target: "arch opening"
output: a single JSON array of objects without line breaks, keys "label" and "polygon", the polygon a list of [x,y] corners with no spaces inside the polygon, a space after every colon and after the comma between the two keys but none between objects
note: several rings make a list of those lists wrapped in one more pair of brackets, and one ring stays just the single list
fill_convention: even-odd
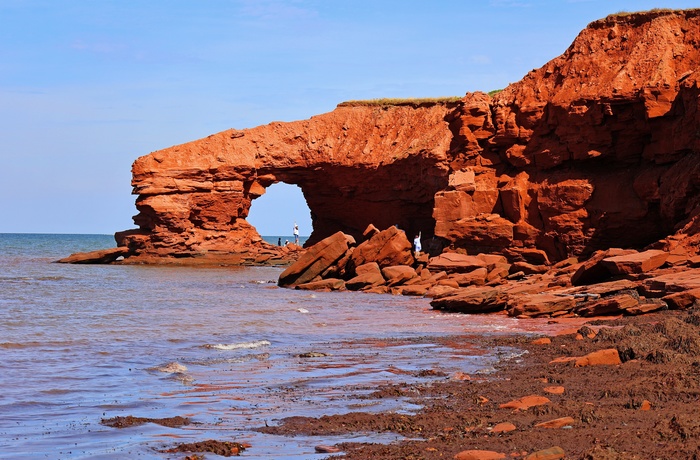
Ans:
[{"label": "arch opening", "polygon": [[299,244],[304,244],[313,231],[313,227],[310,210],[303,193],[299,186],[282,182],[277,182],[266,188],[264,194],[254,199],[251,203],[249,212],[246,221],[255,227],[259,235],[270,244],[284,244],[287,240],[291,243],[295,242],[293,228],[296,222],[299,229]]}]

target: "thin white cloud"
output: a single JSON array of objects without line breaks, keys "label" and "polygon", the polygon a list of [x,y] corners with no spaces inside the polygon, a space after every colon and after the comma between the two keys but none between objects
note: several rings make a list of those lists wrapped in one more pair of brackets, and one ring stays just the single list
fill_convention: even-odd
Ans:
[{"label": "thin white cloud", "polygon": [[297,20],[314,18],[318,16],[318,12],[307,6],[302,1],[286,0],[242,0],[240,10],[243,15],[265,21],[270,21],[296,19]]},{"label": "thin white cloud", "polygon": [[119,52],[123,52],[126,48],[126,46],[122,44],[105,42],[87,42],[79,39],[71,43],[70,47],[75,50],[95,53],[102,54],[111,54]]},{"label": "thin white cloud", "polygon": [[490,0],[490,5],[494,7],[509,8],[527,8],[535,6],[532,2],[511,0],[510,0]]},{"label": "thin white cloud", "polygon": [[490,56],[484,55],[473,55],[469,57],[469,62],[480,65],[487,65],[492,64],[492,60]]}]

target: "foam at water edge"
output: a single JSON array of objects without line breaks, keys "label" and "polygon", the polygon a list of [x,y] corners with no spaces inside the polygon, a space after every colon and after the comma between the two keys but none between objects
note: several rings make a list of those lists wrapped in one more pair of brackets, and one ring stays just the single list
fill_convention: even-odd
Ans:
[{"label": "foam at water edge", "polygon": [[213,345],[209,344],[205,345],[206,348],[210,348],[222,350],[250,349],[252,349],[270,345],[271,343],[266,340],[261,340],[259,341],[248,342],[229,344],[219,344]]}]

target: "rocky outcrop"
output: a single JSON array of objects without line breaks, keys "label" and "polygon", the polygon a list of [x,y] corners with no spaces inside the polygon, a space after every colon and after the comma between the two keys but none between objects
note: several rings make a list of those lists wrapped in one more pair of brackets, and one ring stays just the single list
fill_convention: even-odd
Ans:
[{"label": "rocky outcrop", "polygon": [[297,287],[303,289],[311,289],[316,286],[320,290],[327,290],[327,284],[321,281],[329,279],[333,280],[340,279],[345,281],[342,285],[334,286],[332,290],[344,289],[357,290],[365,290],[380,286],[387,286],[380,292],[387,292],[389,287],[405,284],[420,277],[412,266],[416,261],[411,250],[411,245],[403,231],[392,226],[382,231],[364,232],[369,237],[357,246],[353,237],[339,232],[310,247],[297,261],[286,269],[280,276],[278,284],[285,287]]},{"label": "rocky outcrop", "polygon": [[277,182],[295,184],[301,187],[312,214],[313,228],[310,245],[340,231],[358,238],[371,222],[383,229],[395,225],[410,232],[421,230],[430,234],[434,224],[432,216],[434,194],[446,186],[448,176],[447,155],[453,137],[448,119],[460,104],[450,104],[403,105],[387,107],[347,106],[309,120],[290,123],[275,123],[248,130],[229,130],[201,140],[159,151],[138,159],[132,167],[134,193],[139,194],[136,203],[139,213],[134,219],[140,230],[117,234],[118,244],[131,248],[134,255],[176,255],[184,256],[216,252],[237,252],[264,245],[260,236],[246,221],[253,200],[265,193],[265,188]]},{"label": "rocky outcrop", "polygon": [[615,248],[599,252],[589,260],[581,262],[569,259],[553,265],[546,262],[539,253],[521,253],[534,261],[543,263],[540,269],[525,273],[522,268],[531,264],[519,261],[510,262],[501,254],[484,254],[468,255],[457,252],[445,252],[429,259],[425,254],[407,252],[409,243],[405,233],[393,226],[380,232],[371,224],[364,233],[365,240],[357,244],[352,236],[339,232],[310,247],[302,257],[281,274],[278,284],[283,287],[311,290],[350,290],[367,292],[430,297],[432,307],[437,310],[470,314],[502,312],[518,318],[545,317],[552,318],[578,316],[585,317],[620,315],[639,315],[661,310],[694,308],[700,304],[700,268],[692,268],[693,258],[669,263],[669,253],[659,250],[638,251]]},{"label": "rocky outcrop", "polygon": [[[417,101],[341,104],[336,110],[304,121],[271,124],[251,129],[224,131],[196,141],[154,152],[136,160],[132,168],[138,229],[117,233],[118,246],[127,248],[126,262],[228,257],[234,254],[248,254],[244,261],[293,259],[277,255],[284,250],[267,244],[246,221],[252,202],[276,181],[299,185],[311,210],[313,229],[309,246],[340,231],[360,241],[369,223],[383,230],[396,225],[410,236],[422,231],[424,248],[433,256],[443,251],[502,254],[526,276],[545,273],[548,264],[574,257],[583,258],[610,247],[661,250],[681,261],[697,254],[700,241],[700,135],[700,88],[696,71],[700,58],[700,10],[660,11],[614,15],[589,24],[564,53],[492,97],[481,92],[469,93],[459,101]],[[577,285],[601,281],[613,267],[610,263],[583,270]],[[348,266],[355,267],[367,262],[359,245]],[[408,265],[408,255],[396,265]]]}]

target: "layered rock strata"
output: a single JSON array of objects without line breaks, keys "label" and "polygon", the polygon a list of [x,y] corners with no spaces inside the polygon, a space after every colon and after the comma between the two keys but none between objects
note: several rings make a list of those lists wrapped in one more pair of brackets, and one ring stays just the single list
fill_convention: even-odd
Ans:
[{"label": "layered rock strata", "polygon": [[691,255],[697,254],[700,202],[699,92],[697,69],[700,59],[700,9],[616,15],[594,22],[581,32],[566,52],[491,98],[483,93],[469,93],[459,102],[409,102],[386,105],[346,104],[331,112],[298,122],[276,123],[245,130],[229,130],[196,141],[151,153],[135,161],[132,171],[139,229],[117,233],[118,246],[128,248],[127,261],[157,261],[167,257],[215,257],[259,250],[273,251],[246,221],[253,200],[278,181],[300,186],[311,212],[313,227],[310,245],[340,231],[359,240],[370,222],[382,230],[397,225],[411,236],[421,230],[434,256],[444,247],[474,253],[499,253],[512,262],[528,263],[521,254],[537,250],[549,262],[589,256],[597,250],[615,247],[639,249],[651,244],[668,252],[679,249]]}]

